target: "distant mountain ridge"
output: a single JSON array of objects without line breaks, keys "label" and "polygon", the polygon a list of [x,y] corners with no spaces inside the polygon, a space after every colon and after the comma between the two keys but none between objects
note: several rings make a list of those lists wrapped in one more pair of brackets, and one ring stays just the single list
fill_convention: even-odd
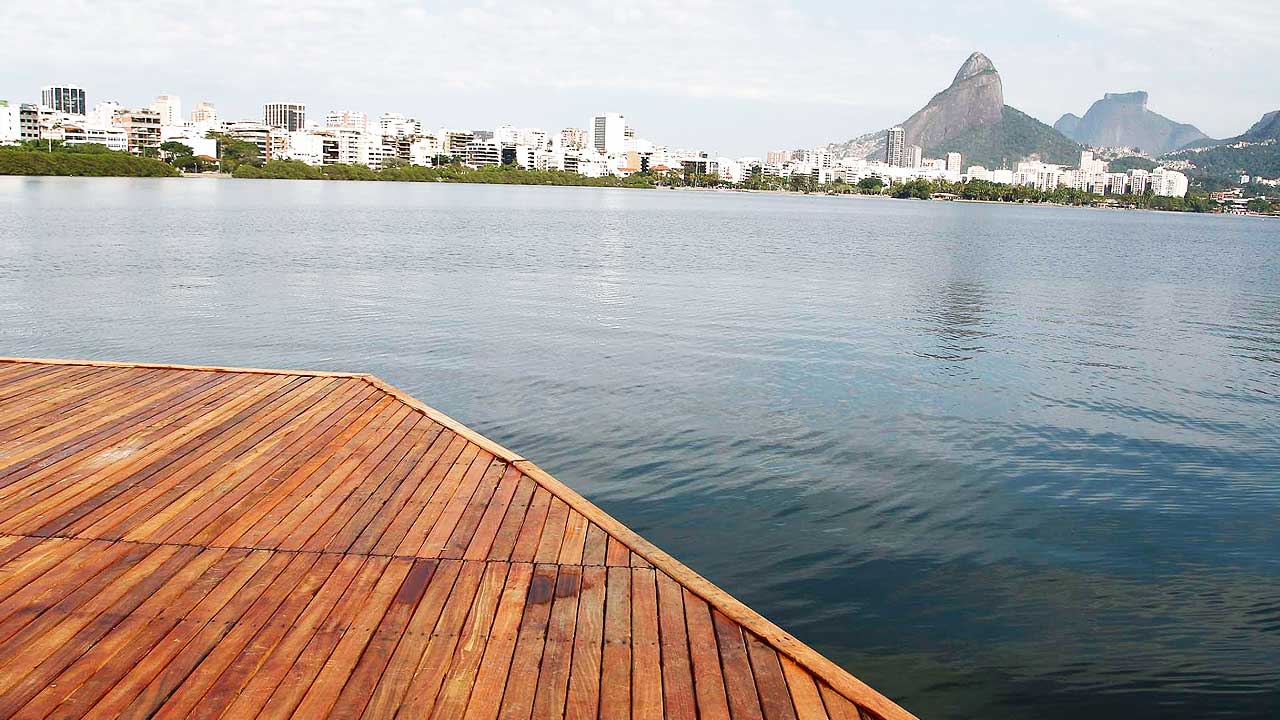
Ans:
[{"label": "distant mountain ridge", "polygon": [[1133,147],[1153,155],[1158,155],[1208,137],[1191,124],[1178,123],[1148,109],[1147,105],[1149,97],[1147,92],[1139,90],[1125,93],[1106,93],[1103,99],[1094,102],[1082,118],[1070,113],[1065,114],[1054,124],[1054,128],[1071,139],[1084,144],[1101,147]]},{"label": "distant mountain ridge", "polygon": [[1280,110],[1275,110],[1264,114],[1261,119],[1240,135],[1220,140],[1208,138],[1193,141],[1182,146],[1178,149],[1195,149],[1242,142],[1255,143],[1265,142],[1269,140],[1280,141]]},{"label": "distant mountain ridge", "polygon": [[[902,123],[906,145],[920,145],[926,156],[940,157],[949,152],[961,152],[966,165],[979,164],[990,167],[1010,166],[1021,159],[1035,155],[1048,162],[1066,163],[1078,159],[1079,145],[1052,128],[1004,103],[1002,81],[991,60],[980,52],[974,52],[963,63],[950,85]],[[884,159],[886,131],[880,131],[827,147],[836,155]]]}]

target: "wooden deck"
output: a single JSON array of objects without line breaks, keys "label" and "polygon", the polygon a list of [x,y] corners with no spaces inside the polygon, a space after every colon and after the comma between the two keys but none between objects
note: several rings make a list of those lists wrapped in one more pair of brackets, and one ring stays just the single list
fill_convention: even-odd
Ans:
[{"label": "wooden deck", "polygon": [[0,717],[330,717],[511,719],[515,718],[908,719],[911,715],[644,540],[536,466],[369,375],[0,359]]}]

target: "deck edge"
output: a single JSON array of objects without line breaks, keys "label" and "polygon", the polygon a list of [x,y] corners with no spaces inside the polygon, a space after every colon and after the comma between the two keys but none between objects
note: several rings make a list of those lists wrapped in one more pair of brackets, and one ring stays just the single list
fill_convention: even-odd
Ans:
[{"label": "deck edge", "polygon": [[874,712],[885,720],[919,720],[899,705],[801,641],[614,518],[558,479],[528,460],[518,460],[513,463],[519,470],[652,564],[734,621],[769,643],[848,699]]}]

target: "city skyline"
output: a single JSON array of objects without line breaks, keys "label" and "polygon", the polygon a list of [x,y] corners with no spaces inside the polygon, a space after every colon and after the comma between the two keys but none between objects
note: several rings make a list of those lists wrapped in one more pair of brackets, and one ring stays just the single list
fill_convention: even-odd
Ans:
[{"label": "city skyline", "polygon": [[[0,36],[14,59],[0,69],[0,97],[15,101],[32,97],[42,85],[64,82],[92,89],[89,105],[111,99],[131,106],[150,103],[159,92],[213,101],[226,117],[256,117],[264,104],[285,98],[321,111],[351,107],[373,116],[399,111],[432,126],[484,127],[503,117],[525,126],[572,127],[601,107],[624,107],[645,118],[642,131],[680,145],[697,145],[735,156],[777,144],[803,147],[844,140],[899,123],[934,91],[956,59],[978,47],[1000,63],[1010,101],[1046,123],[1111,91],[1143,88],[1159,101],[1152,108],[1220,138],[1238,133],[1280,101],[1257,91],[1269,63],[1280,60],[1280,38],[1268,30],[1280,22],[1280,8],[1248,2],[1197,20],[1197,32],[1174,41],[1166,32],[1178,26],[1186,11],[1147,3],[1042,3],[956,8],[941,6],[927,14],[882,7],[871,13],[814,3],[748,8],[717,2],[686,5],[653,0],[618,9],[566,3],[541,8],[421,7],[389,2],[365,13],[337,3],[310,3],[304,7],[269,6],[256,16],[255,32],[270,42],[248,43],[236,39],[235,15],[217,14],[177,1],[128,26],[109,3],[74,7],[60,4],[0,8]],[[426,42],[388,43],[386,27]],[[473,37],[488,37],[499,51],[477,51]],[[980,19],[999,9],[1000,27],[985,29]],[[149,63],[147,73],[136,73],[137,62]]]}]

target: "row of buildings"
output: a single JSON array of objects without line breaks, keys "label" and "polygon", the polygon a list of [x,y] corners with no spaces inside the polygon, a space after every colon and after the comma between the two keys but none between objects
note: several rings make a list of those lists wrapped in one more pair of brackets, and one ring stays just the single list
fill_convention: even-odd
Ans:
[{"label": "row of buildings", "polygon": [[973,180],[1028,186],[1043,190],[1067,187],[1098,193],[1153,192],[1159,195],[1185,195],[1188,178],[1175,170],[1108,172],[1108,163],[1085,151],[1075,168],[1030,160],[1018,163],[1015,168],[990,170],[977,164],[962,170],[962,154],[950,151],[944,158],[925,158],[920,146],[906,144],[902,127],[888,130],[884,161],[836,157],[827,149],[774,150],[759,157],[730,158],[658,144],[639,137],[621,113],[607,112],[590,117],[586,128],[565,128],[557,131],[501,125],[492,129],[427,128],[420,120],[389,111],[375,120],[356,110],[331,110],[320,121],[309,120],[305,104],[291,102],[265,103],[261,119],[223,121],[213,103],[199,102],[184,116],[181,97],[163,93],[146,107],[125,107],[112,101],[89,106],[84,89],[70,84],[42,87],[40,102],[12,106],[0,100],[0,143],[48,139],[70,144],[97,143],[112,149],[150,155],[170,139],[191,147],[195,155],[217,156],[216,142],[206,136],[212,131],[255,144],[260,160],[291,159],[311,165],[358,164],[377,169],[394,164],[429,166],[458,161],[473,167],[513,163],[527,169],[568,171],[594,177],[665,171],[709,175],[737,185],[755,179],[799,177],[817,186],[839,181],[855,184],[871,176],[891,185],[918,179],[958,182]]}]

